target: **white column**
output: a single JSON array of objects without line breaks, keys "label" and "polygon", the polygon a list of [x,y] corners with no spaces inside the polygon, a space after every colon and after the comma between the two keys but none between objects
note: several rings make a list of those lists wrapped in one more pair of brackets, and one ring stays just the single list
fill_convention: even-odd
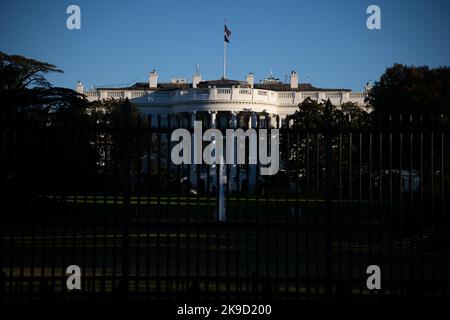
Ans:
[{"label": "white column", "polygon": [[[195,170],[196,165],[193,162],[193,157],[195,150],[196,146],[195,145],[195,139],[193,133],[191,136],[191,151],[192,159],[190,167],[190,180],[192,184],[199,185],[196,183],[197,176]],[[196,121],[196,113],[194,110],[191,114],[191,127],[193,130],[194,126],[194,122]]]},{"label": "white column", "polygon": [[319,103],[323,101],[321,100],[326,100],[326,93],[324,92],[317,92],[317,98],[318,96],[317,100]]},{"label": "white column", "polygon": [[272,114],[268,117],[270,117],[270,123],[271,127],[276,128],[277,126],[277,116],[274,114]]},{"label": "white column", "polygon": [[257,125],[257,116],[256,112],[252,112],[250,116],[250,122],[249,127],[252,128],[256,129]]},{"label": "white column", "polygon": [[[216,188],[217,184],[217,180],[218,178],[216,168],[215,166],[212,166],[210,172],[210,179],[211,177],[210,185],[211,189],[212,187]],[[214,111],[208,111],[209,116],[208,123],[208,127],[211,128],[216,128],[216,112]],[[215,159],[214,159],[215,161],[217,160]],[[220,185],[219,188],[220,190]]]},{"label": "white column", "polygon": [[[235,159],[233,164],[229,164],[230,168],[231,168],[229,178],[230,176],[229,187],[229,192],[233,191],[238,189],[237,182],[237,164]],[[233,129],[235,129],[238,127],[237,112],[233,111],[231,114],[231,118],[229,123],[229,127]],[[234,158],[236,159],[237,146],[237,142],[235,145],[234,143]],[[230,143],[232,142],[227,142]]]},{"label": "white column", "polygon": [[[250,169],[249,176],[248,186],[249,190],[247,191],[250,191],[250,189],[255,187],[256,183],[256,176],[257,164],[249,164],[249,171]],[[256,112],[251,112],[250,118],[249,121],[249,128],[257,129],[257,123],[256,119],[257,115]],[[257,143],[259,143],[259,139],[257,139]],[[258,158],[258,155],[255,156]]]},{"label": "white column", "polygon": [[210,117],[210,128],[216,128],[217,126],[216,122],[216,118],[217,114],[216,111],[209,111]]},{"label": "white column", "polygon": [[232,128],[237,128],[237,113],[236,111],[232,111],[231,114],[231,118],[229,124],[231,129]]},{"label": "white column", "polygon": [[341,92],[341,104],[346,103],[350,101],[349,94],[349,92]]}]

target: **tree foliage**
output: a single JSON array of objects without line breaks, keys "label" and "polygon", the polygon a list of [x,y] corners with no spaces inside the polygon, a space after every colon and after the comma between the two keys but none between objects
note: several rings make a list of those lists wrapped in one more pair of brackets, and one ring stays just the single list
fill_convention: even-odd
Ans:
[{"label": "tree foliage", "polygon": [[395,64],[387,69],[369,92],[367,100],[377,114],[397,114],[401,113],[406,114],[415,113],[426,114],[435,113],[433,114],[448,113],[450,110],[450,67],[430,68],[427,66],[408,66],[400,64]]},{"label": "tree foliage", "polygon": [[16,121],[24,121],[31,120],[35,123],[41,122],[48,123],[53,113],[57,110],[75,107],[83,107],[83,96],[70,89],[52,86],[45,76],[53,72],[60,73],[63,71],[51,64],[17,55],[9,55],[0,51],[0,99],[2,102],[1,114],[4,122],[9,122],[13,119]]},{"label": "tree foliage", "polygon": [[48,88],[52,86],[43,75],[53,72],[63,73],[63,71],[54,65],[36,60],[27,58],[19,55],[9,55],[0,51],[0,86],[1,90],[23,90],[27,88]]}]

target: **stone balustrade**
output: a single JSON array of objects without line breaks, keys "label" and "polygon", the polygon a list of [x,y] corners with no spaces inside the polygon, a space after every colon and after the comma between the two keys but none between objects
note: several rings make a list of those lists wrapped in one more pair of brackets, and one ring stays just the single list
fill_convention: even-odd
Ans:
[{"label": "stone balustrade", "polygon": [[363,106],[366,93],[362,92],[332,91],[278,91],[246,88],[234,87],[232,88],[193,88],[181,90],[163,90],[159,91],[143,90],[105,90],[99,89],[85,92],[87,99],[91,101],[106,99],[123,99],[128,98],[138,105],[170,105],[183,104],[189,102],[205,101],[218,102],[245,102],[260,103],[283,106],[296,106],[307,98],[319,101],[330,99],[333,104],[338,105],[347,102],[353,102]]}]

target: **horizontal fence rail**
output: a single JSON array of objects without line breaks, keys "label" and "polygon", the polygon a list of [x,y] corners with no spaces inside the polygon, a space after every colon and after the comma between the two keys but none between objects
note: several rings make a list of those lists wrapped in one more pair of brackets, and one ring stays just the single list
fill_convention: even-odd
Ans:
[{"label": "horizontal fence rail", "polygon": [[[326,113],[321,121],[293,118],[289,126],[279,128],[279,172],[275,175],[261,175],[261,166],[247,163],[218,165],[194,164],[173,165],[171,158],[173,125],[141,126],[55,127],[10,126],[1,129],[2,210],[1,245],[1,294],[3,300],[62,300],[133,299],[168,300],[181,298],[220,299],[376,299],[405,296],[449,296],[450,270],[448,195],[450,162],[449,127],[441,118],[395,117],[382,121],[358,122],[348,117],[337,119]],[[66,268],[74,264],[81,268],[81,290],[68,290]],[[376,264],[381,270],[381,290],[368,290],[366,267]],[[222,220],[218,212],[226,213]]]}]

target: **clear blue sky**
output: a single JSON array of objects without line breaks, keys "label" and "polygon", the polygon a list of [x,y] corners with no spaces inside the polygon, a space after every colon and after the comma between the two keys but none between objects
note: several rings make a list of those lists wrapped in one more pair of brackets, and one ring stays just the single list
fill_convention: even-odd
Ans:
[{"label": "clear blue sky", "polygon": [[[204,79],[218,79],[222,72],[223,46],[223,21],[226,16],[232,35],[228,53],[228,78],[243,80],[248,71],[254,72],[257,82],[272,72],[282,80],[292,70],[297,70],[303,83],[308,76],[314,86],[348,88],[359,91],[367,80],[379,78],[386,68],[395,62],[408,64],[436,66],[450,65],[450,1],[413,0],[389,1],[360,0],[336,1],[272,1],[172,1],[96,1],[72,0],[44,1],[2,0],[0,6],[0,50],[10,54],[18,54],[52,63],[63,69],[66,73],[50,76],[50,81],[57,86],[74,87],[77,80],[82,80],[85,85],[115,85],[128,83],[134,80],[147,81],[148,72],[156,67],[163,82],[175,77],[191,78],[197,62]],[[366,9],[372,3],[381,7],[382,30],[367,30],[366,25]],[[81,7],[81,30],[67,30],[66,25],[66,7],[75,3]]]}]

